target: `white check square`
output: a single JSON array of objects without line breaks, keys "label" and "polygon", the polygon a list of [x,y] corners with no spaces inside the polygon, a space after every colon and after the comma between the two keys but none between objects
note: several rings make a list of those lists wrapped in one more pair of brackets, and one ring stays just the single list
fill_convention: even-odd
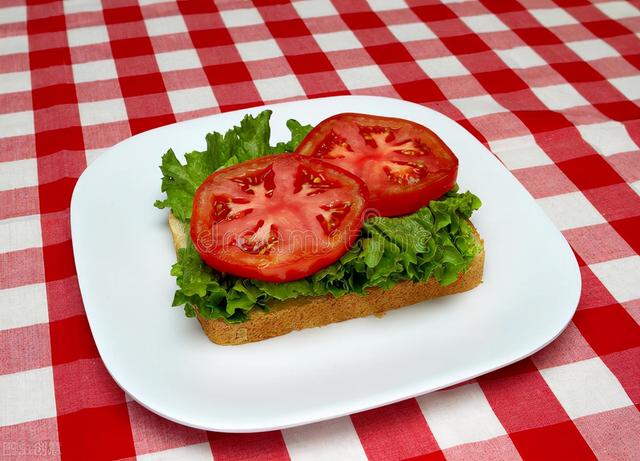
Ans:
[{"label": "white check square", "polygon": [[286,75],[284,76],[255,80],[254,83],[263,101],[271,101],[298,96],[303,96],[305,95],[304,91],[295,75]]},{"label": "white check square", "polygon": [[170,34],[184,33],[189,32],[182,16],[180,15],[174,15],[176,16],[161,17],[145,19],[146,28],[149,36],[158,36]]},{"label": "white check square", "polygon": [[2,74],[2,84],[0,84],[0,94],[7,94],[31,90],[31,77],[30,72],[26,71],[21,72],[11,72]]},{"label": "white check square", "polygon": [[47,296],[45,284],[41,283],[0,290],[0,325],[0,330],[16,328],[42,323],[46,323],[49,319],[48,312]]},{"label": "white check square", "polygon": [[539,199],[537,201],[552,221],[561,231],[569,229],[604,223],[606,221],[593,205],[588,201],[582,193],[578,191]]},{"label": "white check square", "polygon": [[20,22],[25,22],[27,18],[27,10],[26,6],[16,6],[12,7],[6,7],[0,8],[0,24],[8,24]]},{"label": "white check square", "polygon": [[330,420],[283,430],[282,434],[291,458],[297,461],[333,461],[338,459],[359,460],[368,460],[350,417],[342,417]]},{"label": "white check square", "polygon": [[631,76],[616,78],[609,80],[610,83],[628,99],[633,101],[634,100],[640,99],[640,76],[636,75]]},{"label": "white check square", "polygon": [[384,11],[402,9],[407,8],[407,4],[402,0],[367,0],[367,2],[373,11]]},{"label": "white check square", "polygon": [[477,33],[483,33],[503,31],[510,30],[498,17],[493,14],[484,14],[482,15],[461,17],[462,21],[472,30]]},{"label": "white check square", "polygon": [[116,79],[118,76],[115,62],[111,59],[104,59],[106,60],[94,61],[71,65],[75,83],[80,83],[112,79]]},{"label": "white check square", "polygon": [[605,156],[638,150],[638,147],[632,139],[624,125],[618,122],[612,121],[587,125],[578,125],[577,127],[583,139],[589,143],[599,153]]},{"label": "white check square", "polygon": [[491,150],[498,155],[507,168],[511,170],[552,164],[553,162],[541,148],[537,144],[532,134],[527,136],[516,137],[493,141],[490,141]]},{"label": "white check square", "polygon": [[590,103],[569,84],[559,84],[543,87],[533,87],[531,88],[535,95],[549,108],[553,110],[561,110],[569,108],[587,105]]},{"label": "white check square", "polygon": [[38,183],[38,179],[37,160],[34,158],[11,161],[0,162],[0,190],[8,190],[36,186]]},{"label": "white check square", "polygon": [[349,31],[340,31],[336,32],[315,34],[313,37],[323,51],[327,52],[362,48],[361,44],[353,32]]},{"label": "white check square", "polygon": [[483,392],[477,383],[472,383],[448,390],[439,391],[421,396],[416,398],[420,407],[435,438],[442,449],[458,445],[485,440],[506,434],[505,430],[492,409]]},{"label": "white check square", "polygon": [[42,247],[42,242],[41,227],[40,220],[38,215],[32,215],[30,216],[20,217],[4,220],[0,220],[0,253],[22,250],[29,248]]},{"label": "white check square", "polygon": [[539,371],[569,416],[573,419],[631,405],[633,404],[619,382],[599,357],[546,369]]},{"label": "white check square", "polygon": [[20,35],[16,36],[12,36],[4,37],[0,38],[0,55],[7,55],[23,53],[27,53],[29,50],[28,41],[28,37],[25,35]]},{"label": "white check square", "polygon": [[213,457],[210,444],[206,442],[161,451],[149,453],[141,455],[137,455],[136,459],[139,461],[168,461],[172,460],[176,461],[180,460],[199,461],[213,461]]},{"label": "white check square", "polygon": [[102,25],[96,25],[96,26],[73,28],[68,29],[67,34],[69,45],[70,47],[104,43],[109,43],[109,35],[106,26]]},{"label": "white check square", "polygon": [[86,149],[85,151],[85,155],[87,163],[87,165],[91,164],[94,161],[105,152],[106,149]]},{"label": "white check square", "polygon": [[408,24],[400,24],[387,26],[398,41],[403,42],[426,40],[435,39],[437,38],[436,34],[431,31],[425,23],[410,23]]},{"label": "white check square", "polygon": [[341,79],[349,89],[356,89],[369,88],[387,85],[391,84],[387,78],[377,65],[367,66],[344,69],[338,69],[337,71]]},{"label": "white check square", "polygon": [[78,104],[80,118],[82,125],[86,126],[91,125],[101,124],[127,120],[127,109],[122,98],[82,103]]},{"label": "white check square", "polygon": [[481,96],[453,99],[450,102],[460,110],[466,118],[471,118],[508,111],[489,95],[483,95]]},{"label": "white check square", "polygon": [[56,408],[53,381],[52,367],[45,367],[11,374],[0,375],[0,414],[0,426],[7,426],[40,419],[54,417],[56,413]]},{"label": "white check square", "polygon": [[221,11],[220,14],[224,22],[227,27],[237,27],[261,24],[264,22],[258,10],[254,8],[244,8],[242,9],[238,9]]},{"label": "white check square", "polygon": [[572,16],[564,10],[559,8],[550,8],[546,9],[532,9],[528,12],[533,15],[544,27],[552,27],[566,25],[578,24],[578,21]]},{"label": "white check square", "polygon": [[584,61],[590,61],[610,57],[620,57],[619,53],[612,47],[604,41],[599,39],[594,39],[590,40],[585,40],[573,42],[568,42],[567,46],[571,49]]},{"label": "white check square", "polygon": [[619,303],[640,299],[640,285],[639,281],[640,271],[640,256],[636,255],[629,257],[607,261],[595,264],[589,266],[594,273]]},{"label": "white check square", "polygon": [[442,57],[418,60],[417,63],[421,68],[429,77],[434,78],[458,76],[465,75],[469,75],[470,73],[458,59],[454,56]]},{"label": "white check square", "polygon": [[168,72],[178,70],[192,69],[201,67],[201,62],[198,54],[195,49],[189,49],[158,53],[155,55],[159,70],[162,72]]},{"label": "white check square", "polygon": [[533,67],[546,65],[546,63],[534,50],[527,46],[521,46],[510,49],[502,50],[495,50],[499,57],[512,69],[524,69]]},{"label": "white check square", "polygon": [[331,4],[330,0],[305,0],[293,2],[293,6],[298,14],[301,18],[310,18],[323,17],[337,15],[338,13],[334,6]]},{"label": "white check square", "polygon": [[214,95],[210,87],[200,87],[196,88],[193,88],[177,90],[168,92],[169,99],[174,113],[179,113],[193,111],[201,109],[212,108],[217,107],[217,103]]},{"label": "white check square", "polygon": [[621,19],[640,16],[640,11],[629,2],[627,1],[614,1],[610,2],[598,3],[594,5],[603,13],[612,19]]},{"label": "white check square", "polygon": [[34,117],[32,111],[23,111],[21,112],[12,112],[4,114],[0,114],[0,127],[2,127],[2,136],[7,137],[14,136],[29,135],[34,134]]},{"label": "white check square", "polygon": [[85,12],[93,12],[102,11],[102,3],[92,0],[73,0],[71,1],[63,1],[64,9],[65,14],[69,14]]},{"label": "white check square", "polygon": [[247,62],[280,57],[284,55],[283,54],[277,43],[274,39],[267,39],[265,40],[236,43],[236,47],[243,61]]}]

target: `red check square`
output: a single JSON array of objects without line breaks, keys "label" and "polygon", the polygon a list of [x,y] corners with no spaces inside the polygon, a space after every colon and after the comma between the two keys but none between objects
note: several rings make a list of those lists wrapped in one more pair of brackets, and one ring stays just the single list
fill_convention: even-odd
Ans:
[{"label": "red check square", "polygon": [[125,98],[149,94],[160,93],[165,93],[165,88],[161,73],[152,73],[150,74],[122,77],[119,80],[122,94]]},{"label": "red check square", "polygon": [[[234,63],[215,65],[204,67],[204,71],[211,86],[251,81],[252,79],[250,74],[245,64],[241,62]],[[221,100],[217,98],[219,102]]]},{"label": "red check square", "polygon": [[368,52],[378,64],[390,64],[403,62],[406,63],[410,62],[413,63],[414,59],[408,52],[406,48],[400,43],[391,43],[391,44],[372,46],[366,48]]},{"label": "red check square", "polygon": [[379,17],[375,13],[371,12],[360,12],[356,13],[347,13],[341,15],[342,20],[346,23],[349,28],[353,30],[364,29],[368,29],[383,28],[386,26]]},{"label": "red check square", "polygon": [[412,10],[422,21],[426,23],[440,21],[448,19],[456,19],[457,17],[450,8],[445,5],[434,4],[432,5],[426,5],[413,7]]},{"label": "red check square", "polygon": [[474,73],[474,76],[487,91],[493,94],[500,93],[506,93],[529,89],[529,86],[512,70],[506,69],[489,72]]},{"label": "red check square", "polygon": [[640,119],[640,107],[632,101],[618,101],[616,102],[593,104],[602,114],[614,120],[622,122],[633,121]]},{"label": "red check square", "polygon": [[514,32],[526,43],[531,46],[557,45],[562,43],[560,39],[548,29],[539,27],[533,28],[523,28],[515,29]]},{"label": "red check square", "polygon": [[139,6],[127,6],[115,8],[104,8],[103,13],[105,23],[109,25],[122,23],[143,21],[142,13]]},{"label": "red check square", "polygon": [[568,63],[557,63],[551,64],[552,68],[561,75],[569,82],[573,83],[584,82],[597,82],[603,80],[603,78],[595,69],[585,62],[570,62]]},{"label": "red check square", "polygon": [[266,23],[269,30],[274,38],[303,37],[310,35],[310,31],[302,20],[298,19],[291,19],[293,20],[279,21],[270,21]]},{"label": "red check square", "polygon": [[61,320],[50,322],[51,347],[52,359],[53,364],[57,365],[82,359],[98,358],[98,352],[96,347],[85,315],[78,315]]},{"label": "red check square", "polygon": [[511,438],[524,461],[531,461],[538,460],[543,461],[548,460],[551,449],[554,457],[559,460],[570,461],[577,461],[596,460],[595,456],[572,421],[569,421],[549,426],[527,430],[510,434]]},{"label": "red check square", "polygon": [[273,431],[269,432],[236,434],[213,432],[207,432],[214,459],[232,459],[237,457],[239,445],[242,447],[243,456],[246,459],[257,459],[261,458],[277,460],[289,458],[288,453],[282,435],[281,431]]},{"label": "red check square", "polygon": [[612,37],[629,34],[631,31],[616,21],[610,20],[603,20],[599,21],[584,22],[584,25],[590,32],[599,37],[603,38]]},{"label": "red check square", "polygon": [[396,84],[394,87],[402,99],[418,103],[426,103],[431,102],[444,101],[447,99],[434,81],[430,79],[423,79],[410,82]]},{"label": "red check square", "polygon": [[150,39],[147,37],[137,37],[133,38],[129,38],[116,40],[111,40],[111,46],[113,57],[116,59],[139,56],[152,55],[154,52]]},{"label": "red check square", "polygon": [[47,213],[58,212],[69,208],[72,193],[78,178],[64,178],[59,180],[44,184],[39,185],[40,209],[40,213]]},{"label": "red check square", "polygon": [[38,156],[44,156],[64,150],[71,150],[80,151],[84,150],[84,146],[82,133],[82,129],[78,126],[45,131],[41,130],[37,131],[35,136]]},{"label": "red check square", "polygon": [[233,45],[233,40],[227,29],[221,28],[213,28],[215,29],[198,30],[194,30],[190,32],[191,41],[196,49],[206,48],[227,45]]},{"label": "red check square", "polygon": [[68,84],[61,84],[32,89],[33,110],[36,110],[46,108],[57,105],[72,104],[78,103],[74,85],[70,83]]},{"label": "red check square", "polygon": [[490,49],[487,44],[476,35],[468,34],[469,35],[464,35],[442,38],[442,41],[449,50],[455,55],[464,55],[474,53],[478,53],[491,50]]},{"label": "red check square", "polygon": [[58,429],[61,451],[67,459],[118,459],[136,456],[126,403],[121,404],[81,410],[74,413],[58,416]]},{"label": "red check square", "polygon": [[615,303],[614,305],[577,311],[573,320],[585,338],[597,354],[601,356],[615,352],[640,347],[640,327],[621,305]]},{"label": "red check square", "polygon": [[324,53],[319,52],[319,53],[304,54],[287,56],[287,60],[292,70],[297,74],[306,74],[330,71],[334,71],[334,67]]},{"label": "red check square", "polygon": [[574,184],[583,191],[589,189],[607,186],[624,182],[617,172],[598,154],[595,154],[557,163],[557,165]]},{"label": "red check square", "polygon": [[156,128],[162,126],[174,123],[176,120],[174,114],[165,114],[156,116],[133,119],[129,121],[130,126],[132,135],[133,135]]},{"label": "red check square", "polygon": [[66,23],[64,14],[57,16],[53,16],[45,17],[37,19],[31,19],[27,21],[27,30],[28,34],[38,34],[47,33],[66,30]]},{"label": "red check square", "polygon": [[636,216],[630,218],[613,221],[612,220],[611,225],[625,240],[634,250],[636,253],[640,254],[640,232],[637,230],[640,229],[640,216]]},{"label": "red check square", "polygon": [[55,66],[71,65],[71,56],[68,48],[54,48],[52,49],[48,49],[37,51],[33,51],[29,53],[29,65],[32,70],[40,69],[44,69]]}]

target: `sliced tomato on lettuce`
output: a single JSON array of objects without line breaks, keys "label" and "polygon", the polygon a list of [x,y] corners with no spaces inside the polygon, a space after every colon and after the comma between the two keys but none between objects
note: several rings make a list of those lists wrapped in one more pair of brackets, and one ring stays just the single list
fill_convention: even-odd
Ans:
[{"label": "sliced tomato on lettuce", "polygon": [[322,160],[346,169],[362,179],[368,187],[370,195],[370,207],[376,210],[383,216],[396,216],[414,212],[449,191],[455,184],[458,168],[458,159],[441,139],[428,128],[408,120],[355,113],[342,113],[324,120],[305,137],[297,149],[297,153]]},{"label": "sliced tomato on lettuce", "polygon": [[352,246],[362,226],[368,193],[363,181],[349,172],[325,162],[293,154],[282,154],[265,156],[219,170],[209,176],[195,192],[191,223],[191,237],[199,254],[208,265],[221,272],[257,280],[281,282],[299,279],[310,275],[338,260]]}]

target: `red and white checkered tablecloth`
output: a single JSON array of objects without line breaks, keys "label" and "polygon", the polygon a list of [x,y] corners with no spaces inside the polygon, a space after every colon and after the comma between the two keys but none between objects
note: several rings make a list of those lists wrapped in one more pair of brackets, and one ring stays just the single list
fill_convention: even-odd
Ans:
[{"label": "red and white checkered tablecloth", "polygon": [[[91,0],[45,1],[0,0],[0,459],[183,459],[187,460],[312,459],[537,460],[640,459],[640,2],[567,0],[355,0],[257,1]],[[69,231],[69,199],[78,176],[104,149],[136,133],[176,121],[271,102],[342,94],[382,95],[417,102],[452,117],[488,145],[537,200],[574,248],[582,272],[583,291],[576,315],[564,333],[546,349],[521,362],[459,386],[351,416],[282,431],[235,435],[194,430],[162,419],[130,399],[107,374],[93,342],[78,289]]]}]

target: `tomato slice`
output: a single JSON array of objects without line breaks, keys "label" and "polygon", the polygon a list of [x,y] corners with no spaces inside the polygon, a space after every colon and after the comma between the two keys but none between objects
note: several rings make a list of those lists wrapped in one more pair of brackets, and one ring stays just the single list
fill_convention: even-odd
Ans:
[{"label": "tomato slice", "polygon": [[437,135],[422,125],[402,119],[354,113],[343,113],[324,120],[307,135],[298,148],[297,153],[321,159],[343,168],[362,178],[368,187],[370,195],[369,206],[384,216],[395,216],[413,212],[441,196],[452,188],[456,180],[459,160]]},{"label": "tomato slice", "polygon": [[247,278],[281,282],[295,280],[312,274],[336,261],[351,247],[361,229],[368,196],[367,188],[359,178],[342,169],[321,161],[293,154],[279,154],[259,158],[217,171],[208,177],[195,193],[190,233],[197,250],[207,264],[219,271]]}]

